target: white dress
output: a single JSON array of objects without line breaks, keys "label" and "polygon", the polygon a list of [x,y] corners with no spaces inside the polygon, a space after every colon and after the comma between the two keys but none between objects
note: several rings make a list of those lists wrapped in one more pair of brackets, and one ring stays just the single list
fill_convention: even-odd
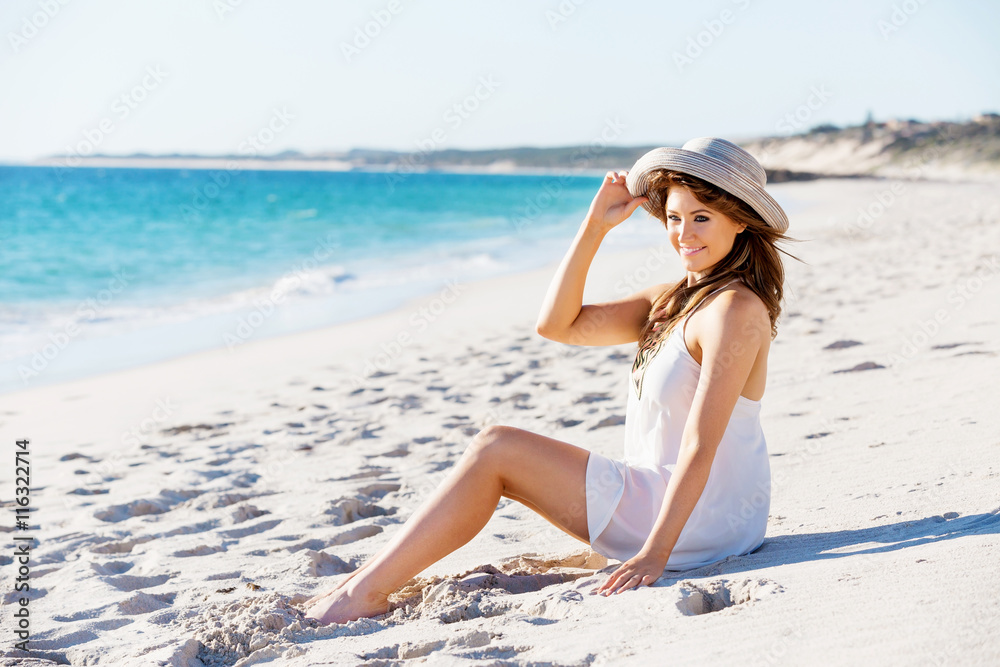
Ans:
[{"label": "white dress", "polygon": [[[683,332],[690,312],[656,348],[638,352],[630,377],[625,429],[624,460],[611,459],[591,451],[586,471],[586,493],[590,544],[597,553],[622,561],[633,558],[643,546],[658,517],[667,483],[677,462],[682,435],[699,378],[700,366],[687,350]],[[761,402],[740,396],[717,450],[704,491],[683,528],[664,570],[685,570],[711,564],[732,555],[749,554],[763,543],[769,513],[771,480],[768,453],[759,418]]]}]

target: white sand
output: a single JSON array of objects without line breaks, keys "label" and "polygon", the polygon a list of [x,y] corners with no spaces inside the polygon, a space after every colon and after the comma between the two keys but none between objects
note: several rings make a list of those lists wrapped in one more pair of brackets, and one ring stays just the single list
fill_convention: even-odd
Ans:
[{"label": "white sand", "polygon": [[[780,184],[774,188],[814,206],[792,216],[791,235],[808,241],[788,248],[810,265],[787,260],[786,306],[774,344],[762,412],[774,483],[767,536],[761,550],[609,598],[586,595],[616,567],[526,508],[507,498],[477,538],[422,573],[407,590],[415,604],[383,617],[323,628],[302,619],[301,601],[330,586],[386,542],[448,472],[476,431],[493,422],[518,426],[616,457],[621,454],[627,377],[636,345],[583,349],[547,341],[534,333],[535,318],[558,260],[545,270],[468,285],[367,321],[195,355],[157,365],[3,396],[1,411],[7,466],[1,471],[4,507],[11,509],[14,439],[30,437],[36,546],[31,563],[31,655],[77,665],[393,664],[414,657],[432,664],[858,664],[997,664],[1000,660],[1000,415],[996,379],[1000,366],[1000,193],[995,184],[911,183],[854,180]],[[663,250],[597,254],[584,302],[618,298],[618,281],[665,282],[681,277],[676,256],[649,276],[645,269]],[[14,569],[8,549],[2,556],[2,654],[13,657]],[[858,222],[858,210],[894,199],[872,223]],[[411,317],[423,306],[436,313],[422,329]],[[378,376],[363,373],[365,359],[384,362]],[[404,333],[411,336],[395,350],[385,347]],[[0,528],[14,536],[11,514]]]}]

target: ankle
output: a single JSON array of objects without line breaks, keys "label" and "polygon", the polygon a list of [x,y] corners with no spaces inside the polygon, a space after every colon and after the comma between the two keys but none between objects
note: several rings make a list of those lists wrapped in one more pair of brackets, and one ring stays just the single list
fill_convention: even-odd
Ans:
[{"label": "ankle", "polygon": [[382,604],[387,603],[390,592],[382,592],[369,581],[364,581],[365,577],[357,577],[346,583],[344,587],[345,591],[349,597],[363,602],[367,604]]}]

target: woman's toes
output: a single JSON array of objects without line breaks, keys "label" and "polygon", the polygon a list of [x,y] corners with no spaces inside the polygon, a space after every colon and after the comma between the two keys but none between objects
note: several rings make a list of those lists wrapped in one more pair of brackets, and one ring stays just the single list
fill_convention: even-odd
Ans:
[{"label": "woman's toes", "polygon": [[334,623],[345,623],[364,617],[370,617],[380,615],[387,612],[389,606],[387,597],[379,595],[365,595],[358,591],[342,590],[321,599],[306,610],[305,617],[317,620],[324,625]]}]

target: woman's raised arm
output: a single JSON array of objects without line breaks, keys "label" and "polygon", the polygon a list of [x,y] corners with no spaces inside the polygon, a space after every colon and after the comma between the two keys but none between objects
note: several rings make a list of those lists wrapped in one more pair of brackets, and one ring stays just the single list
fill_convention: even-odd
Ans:
[{"label": "woman's raised arm", "polygon": [[647,201],[646,197],[632,197],[625,184],[627,172],[608,172],[570,248],[559,267],[546,294],[536,326],[537,333],[548,338],[558,339],[568,331],[581,312],[585,281],[594,257],[604,237],[610,230],[629,217],[639,205]]}]

